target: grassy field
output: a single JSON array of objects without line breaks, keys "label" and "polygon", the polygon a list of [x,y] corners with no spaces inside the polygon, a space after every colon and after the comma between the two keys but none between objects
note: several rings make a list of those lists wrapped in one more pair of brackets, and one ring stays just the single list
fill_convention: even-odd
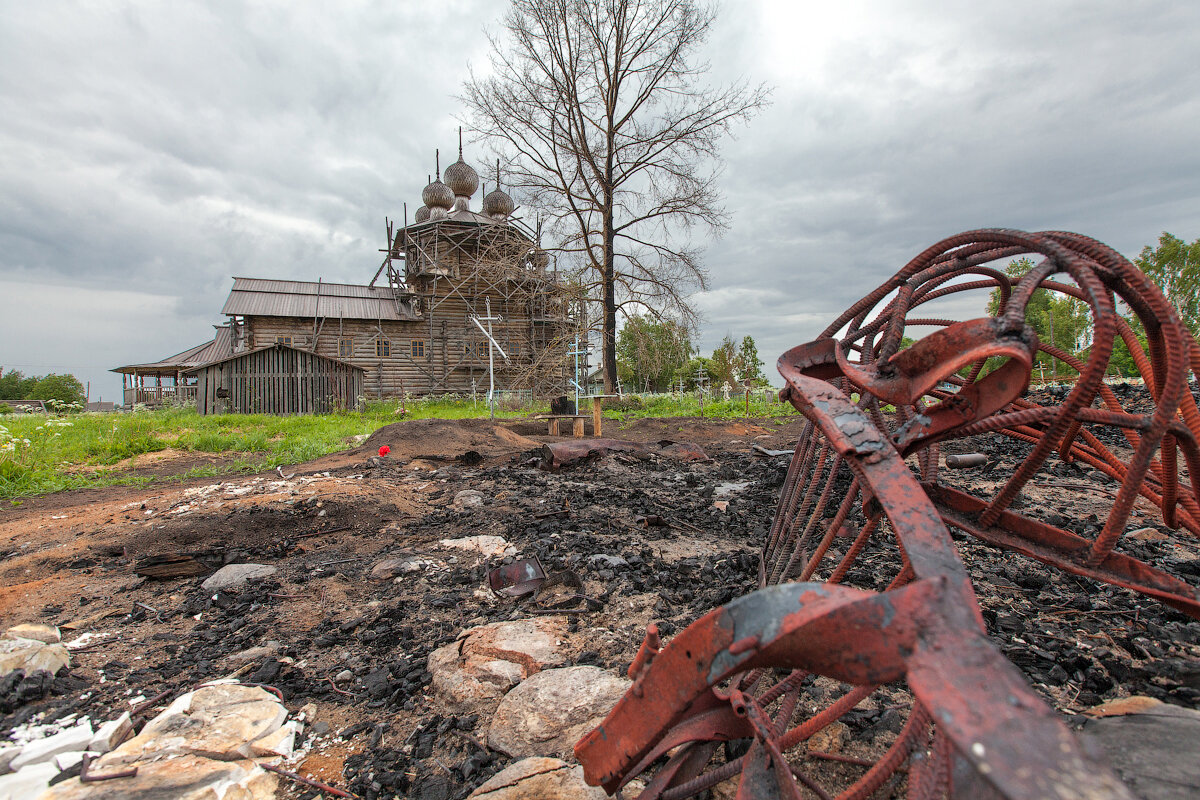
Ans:
[{"label": "grassy field", "polygon": [[[195,453],[224,454],[231,457],[219,466],[196,468],[175,478],[180,479],[233,472],[254,472],[307,461],[354,445],[354,438],[401,419],[455,419],[487,417],[487,404],[466,399],[409,399],[404,417],[398,414],[399,401],[368,403],[364,411],[303,416],[235,415],[201,416],[190,408],[118,414],[75,414],[53,417],[41,415],[0,415],[0,498],[18,504],[21,498],[81,487],[146,483],[152,478],[128,470],[130,457],[169,449]],[[620,409],[606,410],[606,418],[620,420],[648,417],[700,416],[717,420],[747,417],[745,399],[705,403],[702,412],[697,397],[660,395],[623,401]],[[785,416],[791,408],[765,402],[761,394],[750,404],[750,417]],[[501,404],[496,416],[511,419],[548,411],[548,406]]]}]

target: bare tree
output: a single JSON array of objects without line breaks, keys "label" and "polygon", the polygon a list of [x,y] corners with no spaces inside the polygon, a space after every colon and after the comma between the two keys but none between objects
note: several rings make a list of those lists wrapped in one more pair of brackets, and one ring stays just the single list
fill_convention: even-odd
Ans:
[{"label": "bare tree", "polygon": [[717,236],[728,224],[714,181],[722,166],[716,146],[734,124],[747,120],[767,102],[768,89],[743,83],[713,88],[702,83],[709,64],[695,59],[717,13],[714,6],[695,0],[514,0],[499,34],[492,36],[491,74],[470,77],[463,88],[473,130],[503,143],[501,150],[507,161],[504,179],[526,202],[542,211],[549,230],[559,238],[558,251],[576,257],[583,286],[601,305],[602,360],[606,390],[612,392],[617,378],[616,343],[617,314],[643,311],[657,318],[669,313],[690,326],[697,321],[687,297],[696,288],[707,288],[707,276],[693,238],[696,228]]}]

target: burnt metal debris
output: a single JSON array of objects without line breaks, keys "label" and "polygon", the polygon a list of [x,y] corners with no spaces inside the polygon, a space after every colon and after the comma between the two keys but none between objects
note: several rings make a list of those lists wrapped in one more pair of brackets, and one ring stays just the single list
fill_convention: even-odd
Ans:
[{"label": "burnt metal debris", "polygon": [[[865,798],[886,787],[884,796],[1041,798],[1132,797],[1108,767],[1095,762],[986,635],[983,616],[949,528],[1077,576],[1137,591],[1200,619],[1200,595],[1194,586],[1118,549],[1136,500],[1142,497],[1157,509],[1165,526],[1200,534],[1199,488],[1180,478],[1180,455],[1189,477],[1200,473],[1200,416],[1187,383],[1188,368],[1200,368],[1200,351],[1161,292],[1127,260],[1102,243],[1074,233],[983,230],[960,234],[932,246],[831,323],[819,339],[786,351],[777,364],[788,385],[781,396],[806,417],[760,559],[758,590],[714,610],[663,644],[652,629],[630,669],[633,685],[605,721],[575,746],[589,782],[612,791],[646,772],[641,800],[689,798],[740,774],[737,798]],[[1038,473],[1054,468],[1057,462],[1083,464],[1110,481],[1113,499],[1108,517],[1084,535],[1025,514],[1021,493]],[[864,703],[903,709],[907,718],[887,751],[871,762],[822,751],[813,738]],[[1025,443],[1027,453],[1011,473],[993,472],[995,489],[959,488],[953,474],[939,475],[940,450],[973,451],[967,437],[995,434]],[[1087,308],[1095,328],[1083,360],[1038,339],[1025,314],[1039,287],[1071,298]],[[1118,338],[1131,353],[1154,404],[1148,409],[1127,410],[1104,378]],[[998,291],[1002,300],[996,316],[960,321],[920,316],[921,305],[960,293]],[[1024,398],[1039,352],[1079,373],[1060,404],[1043,406]],[[1021,255],[1040,260],[1024,277],[1013,279],[996,266]],[[910,346],[902,346],[906,329],[932,325],[936,330]],[[1116,311],[1118,299],[1132,311],[1145,339]],[[891,572],[877,570],[879,553],[890,554]]]}]

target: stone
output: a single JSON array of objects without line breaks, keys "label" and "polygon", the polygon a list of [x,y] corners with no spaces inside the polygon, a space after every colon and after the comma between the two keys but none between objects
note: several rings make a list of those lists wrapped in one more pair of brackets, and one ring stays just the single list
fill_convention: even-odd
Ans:
[{"label": "stone", "polygon": [[596,568],[603,568],[614,569],[620,567],[628,566],[628,562],[623,558],[619,556],[600,553],[589,556],[588,561],[589,566]]},{"label": "stone", "polygon": [[60,753],[53,758],[53,763],[59,771],[64,771],[72,768],[79,764],[85,755],[94,758],[101,754],[90,751],[70,751],[65,753]]},{"label": "stone", "polygon": [[346,669],[337,674],[334,679],[336,683],[345,683],[353,680],[355,676],[352,670]]},{"label": "stone", "polygon": [[811,736],[807,741],[807,748],[811,751],[834,753],[841,751],[848,740],[851,732],[847,725],[839,721],[834,721]]},{"label": "stone", "polygon": [[0,639],[0,675],[5,675],[14,670],[21,669],[28,675],[40,669],[54,674],[70,663],[69,653],[63,644],[50,644],[31,639],[13,638],[15,639]]},{"label": "stone", "polygon": [[469,800],[606,800],[607,795],[602,788],[589,786],[584,780],[582,767],[570,765],[558,759],[535,757],[524,759],[510,765],[482,784],[468,796]]},{"label": "stone", "polygon": [[1151,712],[1165,705],[1161,700],[1146,696],[1135,695],[1130,697],[1119,698],[1105,702],[1084,711],[1084,715],[1097,718]]},{"label": "stone", "polygon": [[529,677],[505,695],[499,704],[488,731],[487,742],[490,747],[517,758],[537,755],[567,757],[571,755],[576,741],[599,724],[628,689],[630,681],[594,666],[575,666],[541,671]]},{"label": "stone", "polygon": [[252,754],[256,757],[290,757],[294,751],[296,739],[303,729],[302,725],[295,721],[288,721],[275,731],[251,742],[249,746]]},{"label": "stone", "polygon": [[267,643],[249,648],[229,655],[222,658],[222,663],[232,666],[238,666],[252,662],[256,662],[269,657],[277,656],[281,649],[281,644],[277,641],[268,641]]},{"label": "stone", "polygon": [[1126,533],[1124,536],[1130,539],[1140,541],[1166,541],[1169,537],[1157,529],[1152,527],[1146,527]]},{"label": "stone", "polygon": [[56,755],[71,751],[82,751],[86,750],[94,734],[91,724],[86,719],[79,724],[42,739],[33,740],[24,745],[20,754],[10,761],[10,770],[19,771],[27,765],[51,762]]},{"label": "stone", "polygon": [[109,721],[100,726],[87,747],[88,750],[103,754],[109,752],[128,738],[133,732],[131,717],[129,712],[125,712],[116,719]]},{"label": "stone", "polygon": [[253,580],[259,580],[276,574],[278,570],[275,566],[258,564],[230,564],[221,568],[206,579],[201,585],[205,591],[215,591],[240,587]]},{"label": "stone", "polygon": [[722,500],[718,500],[713,502],[713,507],[719,511],[723,512],[727,511],[729,505],[729,501]]},{"label": "stone", "polygon": [[491,713],[504,693],[529,676],[544,668],[565,663],[565,656],[560,651],[560,642],[567,628],[564,617],[543,617],[539,618],[494,623],[465,630],[456,642],[433,651],[427,661],[434,689],[453,710]]},{"label": "stone", "polygon": [[386,559],[375,564],[371,570],[369,578],[375,581],[387,581],[402,575],[409,574],[421,571],[429,563],[414,556],[404,556]]},{"label": "stone", "polygon": [[484,495],[480,492],[476,490],[464,490],[457,493],[454,498],[453,503],[456,508],[463,509],[474,508],[480,506],[484,503]]},{"label": "stone", "polygon": [[120,768],[126,765],[162,757],[190,754],[213,759],[231,761],[255,756],[253,744],[278,730],[287,718],[287,711],[274,695],[260,688],[235,684],[220,684],[207,686],[181,696],[143,728],[140,733],[101,758],[97,768]]},{"label": "stone", "polygon": [[9,766],[12,760],[21,752],[22,748],[18,745],[6,745],[0,747],[0,775],[10,771]]},{"label": "stone", "polygon": [[0,776],[0,800],[28,800],[39,797],[45,791],[50,780],[56,776],[60,771],[52,762],[45,762],[31,765],[19,771],[8,775]]},{"label": "stone", "polygon": [[1145,800],[1188,800],[1200,796],[1200,781],[1195,766],[1200,763],[1200,711],[1162,703],[1143,712],[1089,719],[1084,723],[1081,734],[1087,747],[1097,748],[1107,756],[1107,761],[1136,796]]},{"label": "stone", "polygon": [[[77,777],[61,782],[39,796],[35,794],[23,795],[21,800],[36,796],[40,800],[185,800],[270,800],[274,798],[279,781],[278,777],[249,760],[221,761],[188,755],[137,764],[138,774],[134,777],[88,784],[81,783]],[[101,764],[93,767],[101,773]]]},{"label": "stone", "polygon": [[485,557],[499,557],[504,555],[509,543],[501,537],[490,535],[478,535],[453,539],[444,539],[440,541],[441,546],[466,550],[478,553]]},{"label": "stone", "polygon": [[5,633],[5,638],[15,638],[35,640],[48,644],[53,644],[61,641],[61,633],[57,627],[30,623],[10,627]]}]

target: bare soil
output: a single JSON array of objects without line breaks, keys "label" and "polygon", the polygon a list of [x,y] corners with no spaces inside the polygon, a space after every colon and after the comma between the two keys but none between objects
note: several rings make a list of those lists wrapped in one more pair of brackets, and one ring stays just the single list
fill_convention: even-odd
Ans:
[{"label": "bare soil", "polygon": [[[495,564],[439,544],[444,539],[480,534],[502,535],[519,555],[537,555],[548,570],[572,570],[593,605],[566,610],[568,661],[621,669],[631,661],[647,622],[657,620],[666,636],[757,585],[757,560],[788,460],[753,457],[750,447],[791,448],[804,423],[797,417],[786,421],[641,420],[622,427],[607,423],[603,435],[637,441],[684,440],[704,447],[712,461],[685,464],[658,457],[613,456],[558,473],[540,472],[529,461],[547,437],[544,422],[404,421],[382,428],[358,447],[275,472],[63,492],[0,509],[0,628],[28,621],[60,625],[67,640],[87,631],[103,637],[96,646],[74,651],[72,668],[47,696],[6,710],[0,726],[11,727],[38,713],[54,716],[74,712],[105,720],[129,708],[132,699],[179,692],[199,682],[231,674],[279,688],[288,707],[338,734],[310,752],[297,771],[370,797],[460,797],[509,762],[502,754],[478,752],[469,740],[485,737],[487,721],[444,714],[430,689],[425,656],[471,626],[528,615],[532,608],[482,592],[486,568]],[[988,622],[1000,645],[1051,703],[1067,714],[1112,697],[1145,693],[1182,706],[1200,706],[1200,687],[1185,665],[1200,653],[1200,624],[1142,598],[1068,578],[971,542],[962,543]],[[191,555],[211,571],[230,563],[269,563],[280,570],[273,578],[233,591],[205,592],[201,576],[149,581],[134,571],[147,556]],[[1109,500],[1097,482],[1093,493],[1036,487],[1024,501],[1082,521],[1103,512]],[[845,752],[868,757],[885,744],[894,721],[878,703],[864,710]],[[1148,560],[1175,559],[1185,571],[1199,553],[1193,543],[1166,533],[1163,540],[1140,543]],[[368,577],[374,563],[400,555],[417,555],[432,564],[423,573],[377,583]],[[195,465],[185,456],[131,466],[167,479]],[[454,498],[465,489],[483,493],[483,506],[463,509]],[[661,515],[672,527],[646,528],[639,517]],[[273,653],[243,658],[239,653],[272,643]],[[627,565],[616,570],[598,556],[620,557]],[[286,797],[310,797],[306,789],[291,786]],[[339,683],[334,677],[348,668],[356,679]],[[1055,479],[1088,485],[1087,475]]]}]

